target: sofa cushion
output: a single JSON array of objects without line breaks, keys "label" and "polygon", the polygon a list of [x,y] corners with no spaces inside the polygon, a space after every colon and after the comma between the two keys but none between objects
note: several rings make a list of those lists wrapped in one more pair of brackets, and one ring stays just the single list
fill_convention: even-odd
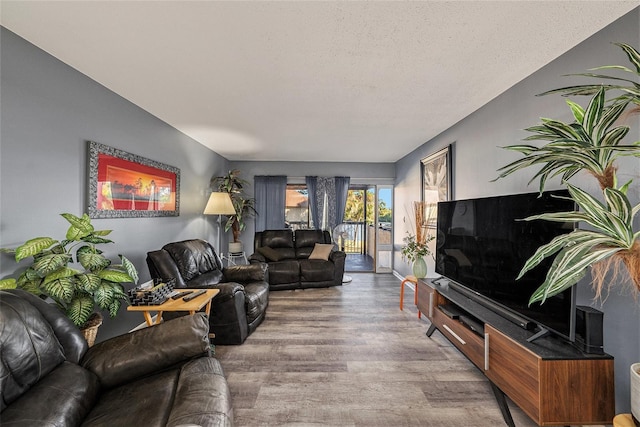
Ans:
[{"label": "sofa cushion", "polygon": [[104,392],[85,420],[82,426],[102,426],[106,427],[115,426],[165,426],[172,407],[179,375],[179,369],[171,369],[120,386]]},{"label": "sofa cushion", "polygon": [[258,247],[257,252],[264,256],[267,261],[271,262],[276,261],[280,261],[284,258],[284,254],[268,246]]},{"label": "sofa cushion", "polygon": [[204,273],[221,269],[217,257],[208,243],[202,240],[196,239],[172,243],[164,245],[163,249],[169,253],[177,266],[181,276],[185,283]]},{"label": "sofa cushion", "polygon": [[294,248],[293,233],[290,229],[286,229],[282,230],[266,230],[262,232],[261,237],[261,244],[258,246],[267,246],[275,249],[280,248],[287,248],[292,249]]},{"label": "sofa cushion", "polygon": [[[104,387],[111,388],[157,371],[189,358],[203,355],[209,351],[209,343],[208,339],[209,325],[207,317],[202,313],[197,313],[191,316],[184,316],[170,321],[172,327],[149,327],[138,331],[134,334],[124,334],[98,344],[89,349],[83,361],[83,366],[96,374]],[[146,342],[151,344],[136,346],[137,342]],[[119,358],[114,358],[112,354],[119,354]],[[130,349],[126,353],[121,349]]]},{"label": "sofa cushion", "polygon": [[325,234],[323,230],[311,229],[303,229],[301,230],[296,230],[295,235],[295,242],[296,248],[310,247],[313,248],[316,243],[320,243],[324,244],[329,242],[325,240]]},{"label": "sofa cushion", "polygon": [[200,358],[186,364],[181,369],[172,410],[166,426],[214,426],[219,427],[232,425],[232,404],[230,392],[226,382],[222,368],[218,360],[211,358]]},{"label": "sofa cushion", "polygon": [[306,259],[308,260],[300,259],[300,278],[301,282],[314,282],[329,281],[334,279],[334,266],[333,262],[329,261],[314,259]]},{"label": "sofa cushion", "polygon": [[9,426],[73,426],[80,425],[90,411],[96,401],[100,387],[97,377],[90,372],[75,364],[65,361],[34,385],[10,405],[0,414],[1,424]]},{"label": "sofa cushion", "polygon": [[321,244],[317,243],[308,258],[311,259],[316,259],[328,261],[330,254],[333,249],[333,244]]},{"label": "sofa cushion", "polygon": [[[63,349],[56,337],[53,330],[38,309],[20,295],[9,292],[3,292],[0,301],[0,361],[0,411],[15,400],[52,371],[66,360]],[[63,317],[61,312],[58,316]]]},{"label": "sofa cushion", "polygon": [[286,260],[282,261],[269,263],[268,272],[269,270],[269,284],[294,283],[299,283],[300,279],[300,269],[298,260]]},{"label": "sofa cushion", "polygon": [[192,279],[184,284],[188,288],[209,288],[213,287],[223,281],[223,274],[221,270],[212,270],[214,271],[207,272],[197,276]]}]

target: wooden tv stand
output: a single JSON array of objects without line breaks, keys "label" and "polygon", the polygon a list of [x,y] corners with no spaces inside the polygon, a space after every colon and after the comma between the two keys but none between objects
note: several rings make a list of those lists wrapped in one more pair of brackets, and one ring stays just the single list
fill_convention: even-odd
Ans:
[{"label": "wooden tv stand", "polygon": [[419,279],[418,284],[418,309],[432,321],[426,336],[430,336],[437,329],[477,367],[486,375],[490,382],[505,421],[510,427],[514,425],[505,397],[506,395],[540,426],[610,424],[615,414],[614,401],[614,369],[613,358],[609,355],[586,354],[560,338],[549,336],[526,342],[535,332],[525,330],[467,297],[449,288],[444,278],[442,285],[433,283],[427,279]]}]

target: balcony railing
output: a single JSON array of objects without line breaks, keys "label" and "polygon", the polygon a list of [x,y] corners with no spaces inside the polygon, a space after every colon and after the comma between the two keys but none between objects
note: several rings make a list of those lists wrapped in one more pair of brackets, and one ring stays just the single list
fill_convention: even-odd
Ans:
[{"label": "balcony railing", "polygon": [[[373,225],[368,225],[364,222],[342,222],[335,231],[333,237],[333,241],[337,243],[341,250],[349,254],[366,254],[373,251],[367,249],[367,239],[371,240],[372,245],[376,236],[372,234],[376,231]],[[379,223],[379,229],[380,243],[390,243],[391,235],[390,224],[386,223]],[[308,228],[307,224],[303,222],[287,222],[288,227],[294,230]]]},{"label": "balcony railing", "polygon": [[334,235],[334,241],[338,243],[340,249],[347,253],[364,254],[365,252],[365,244],[366,240],[365,231],[365,222],[344,222],[339,225],[336,231],[339,231],[338,235]]}]

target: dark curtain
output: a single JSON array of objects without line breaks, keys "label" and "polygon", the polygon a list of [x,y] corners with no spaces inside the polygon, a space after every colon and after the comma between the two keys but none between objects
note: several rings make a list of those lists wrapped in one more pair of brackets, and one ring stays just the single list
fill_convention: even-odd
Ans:
[{"label": "dark curtain", "polygon": [[308,176],[304,178],[306,183],[308,194],[308,202],[312,223],[313,228],[321,228],[317,225],[320,224],[320,216],[318,212],[318,204],[316,195],[317,189],[317,176]]},{"label": "dark curtain", "polygon": [[281,229],[285,228],[285,205],[287,176],[254,176],[254,185],[257,215],[255,221],[255,232],[262,231],[269,229]]},{"label": "dark curtain", "polygon": [[343,222],[346,207],[346,203],[350,181],[350,177],[335,177],[336,204],[336,223],[334,227]]},{"label": "dark curtain", "polygon": [[306,180],[309,197],[309,204],[315,229],[322,229],[332,232],[337,225],[342,222],[346,205],[346,201],[350,179],[349,177],[323,177],[307,176]]}]

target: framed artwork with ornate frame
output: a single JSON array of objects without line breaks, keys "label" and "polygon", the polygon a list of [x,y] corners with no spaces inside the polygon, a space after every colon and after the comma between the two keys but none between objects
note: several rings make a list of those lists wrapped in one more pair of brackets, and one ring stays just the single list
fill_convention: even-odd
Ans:
[{"label": "framed artwork with ornate frame", "polygon": [[121,218],[179,216],[180,169],[93,141],[88,141],[89,178],[88,199],[88,213],[91,218]]},{"label": "framed artwork with ornate frame", "polygon": [[422,198],[426,211],[423,217],[427,223],[425,225],[429,228],[436,228],[437,214],[437,202],[451,200],[452,198],[452,143],[446,147],[426,157],[421,160],[422,190]]}]

